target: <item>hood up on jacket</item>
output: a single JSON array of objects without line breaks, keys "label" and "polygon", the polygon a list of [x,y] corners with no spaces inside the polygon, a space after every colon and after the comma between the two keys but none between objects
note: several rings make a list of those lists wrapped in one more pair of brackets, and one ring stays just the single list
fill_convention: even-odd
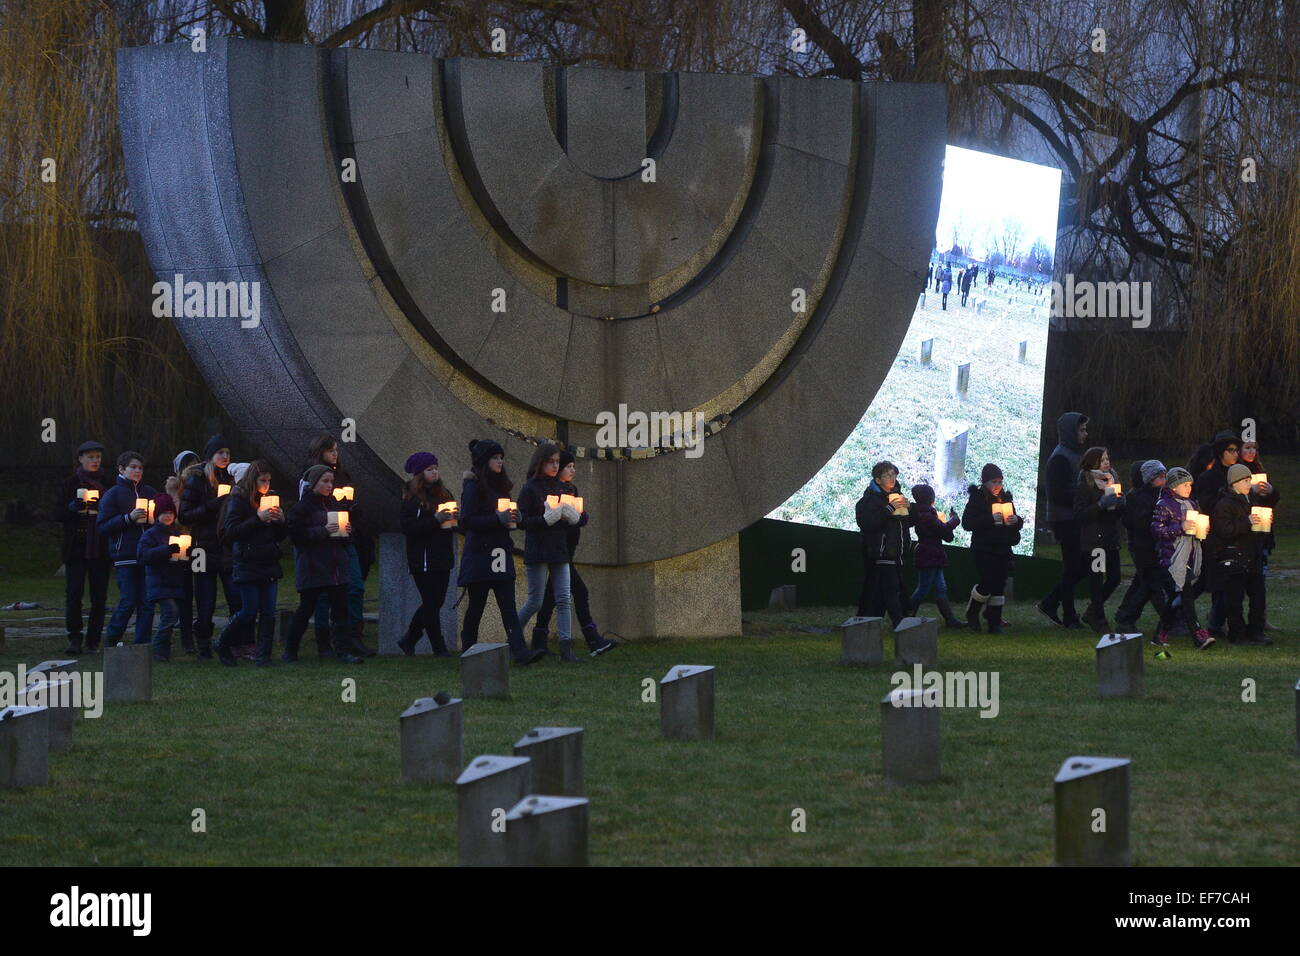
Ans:
[{"label": "hood up on jacket", "polygon": [[1060,445],[1074,451],[1084,451],[1083,446],[1078,440],[1078,429],[1081,424],[1087,424],[1089,417],[1079,412],[1066,412],[1057,419],[1058,441]]}]

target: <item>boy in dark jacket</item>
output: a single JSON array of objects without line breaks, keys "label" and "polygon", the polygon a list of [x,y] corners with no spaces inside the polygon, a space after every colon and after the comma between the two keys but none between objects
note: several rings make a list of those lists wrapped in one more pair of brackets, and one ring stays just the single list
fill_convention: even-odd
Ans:
[{"label": "boy in dark jacket", "polygon": [[865,599],[860,602],[859,616],[882,616],[887,613],[896,628],[904,616],[906,598],[902,577],[902,567],[911,544],[910,528],[914,522],[909,510],[909,502],[898,492],[897,469],[890,461],[882,461],[873,466],[872,479],[856,506],[856,518],[860,529],[865,569],[863,594]]},{"label": "boy in dark jacket", "polygon": [[1086,446],[1088,417],[1078,412],[1066,412],[1057,420],[1058,442],[1048,459],[1046,469],[1046,520],[1061,548],[1062,564],[1062,580],[1035,606],[1051,623],[1071,629],[1082,627],[1074,607],[1074,591],[1076,584],[1088,575],[1087,566],[1082,559],[1079,543],[1080,527],[1074,516],[1074,495],[1080,460]]},{"label": "boy in dark jacket", "polygon": [[[1246,465],[1234,464],[1226,470],[1227,489],[1215,505],[1210,524],[1209,548],[1211,564],[1209,576],[1211,588],[1224,593],[1229,642],[1234,644],[1265,645],[1274,643],[1263,634],[1264,583],[1261,560],[1262,534],[1254,530],[1261,520],[1251,512],[1250,490],[1252,474]],[[1251,601],[1249,622],[1243,617],[1243,603],[1247,597]]]},{"label": "boy in dark jacket", "polygon": [[155,661],[167,663],[170,659],[172,630],[177,623],[179,603],[185,596],[187,580],[190,574],[188,555],[182,555],[180,545],[168,541],[180,531],[176,526],[176,507],[171,495],[163,494],[154,497],[154,523],[141,536],[137,546],[137,559],[145,573],[145,596],[158,613],[158,621],[152,642],[152,656]]},{"label": "boy in dark jacket", "polygon": [[933,590],[936,596],[936,605],[948,627],[966,627],[965,622],[955,617],[948,601],[944,569],[947,563],[943,543],[953,541],[955,529],[960,522],[960,517],[954,512],[951,516],[943,517],[934,509],[935,493],[929,485],[920,484],[912,486],[913,498],[912,514],[918,541],[914,554],[914,563],[918,576],[918,585],[911,597],[909,616],[917,616],[922,601]]},{"label": "boy in dark jacket", "polygon": [[[1193,470],[1194,480],[1192,496],[1199,512],[1212,516],[1221,497],[1228,492],[1227,470],[1239,462],[1241,442],[1236,433],[1230,430],[1224,430],[1215,435],[1211,448],[1213,459],[1207,470],[1199,472]],[[1211,590],[1211,604],[1208,619],[1208,631],[1215,636],[1224,636],[1223,630],[1226,617],[1226,597],[1222,589],[1213,584],[1215,577],[1212,573],[1209,577]],[[1206,541],[1207,559],[1213,566],[1214,536]]]},{"label": "boy in dark jacket", "polygon": [[[1266,474],[1267,470],[1258,456],[1258,442],[1253,440],[1242,440],[1240,462],[1250,469],[1252,473],[1251,499],[1253,504],[1274,509],[1274,523],[1277,519],[1276,509],[1280,496],[1273,483],[1259,480],[1258,475]],[[1274,534],[1271,530],[1261,534],[1261,567],[1265,582],[1264,596],[1268,595],[1266,590],[1269,557],[1276,544]],[[1263,615],[1265,631],[1277,631],[1281,629],[1269,622],[1265,611]]]},{"label": "boy in dark jacket", "polygon": [[[348,614],[347,600],[348,556],[343,546],[339,524],[328,517],[335,510],[333,492],[333,471],[324,464],[308,468],[305,479],[308,491],[291,510],[288,519],[289,532],[295,546],[295,581],[300,599],[282,657],[285,663],[297,662],[299,645],[320,597],[327,594],[331,609],[332,625],[336,633],[346,633]],[[344,643],[335,641],[334,646],[335,658],[343,663],[362,664],[365,659],[350,652]]]},{"label": "boy in dark jacket", "polygon": [[989,462],[981,470],[981,485],[969,485],[967,503],[962,516],[962,527],[971,533],[971,550],[978,574],[978,583],[973,587],[966,611],[967,625],[979,632],[981,607],[991,635],[1001,633],[1002,614],[1006,602],[1005,589],[1012,559],[1012,548],[1019,543],[1022,520],[1013,510],[1009,517],[994,513],[994,505],[1013,504],[1013,495],[1003,486],[1004,474],[998,466]]},{"label": "boy in dark jacket", "polygon": [[106,629],[106,640],[112,646],[122,638],[133,612],[136,618],[134,644],[150,643],[153,612],[152,604],[147,600],[144,568],[137,562],[137,546],[148,522],[148,507],[137,508],[137,499],[152,499],[158,492],[143,483],[144,458],[139,452],[127,451],[118,456],[118,474],[116,483],[102,496],[97,523],[98,533],[108,541],[108,554],[115,568],[119,592],[119,601]]},{"label": "boy in dark jacket", "polygon": [[101,469],[104,445],[88,440],[77,449],[77,468],[61,485],[54,512],[63,525],[63,541],[61,554],[65,570],[65,617],[69,643],[64,653],[75,655],[83,653],[82,597],[88,580],[91,605],[85,632],[85,652],[94,654],[99,648],[105,619],[108,585],[111,563],[107,556],[105,543],[97,531],[98,501],[90,498],[105,494],[108,486]]},{"label": "boy in dark jacket", "polygon": [[1134,462],[1130,472],[1130,488],[1135,489],[1129,496],[1120,519],[1127,532],[1128,548],[1134,567],[1134,576],[1116,613],[1115,629],[1122,634],[1136,631],[1138,620],[1147,601],[1153,602],[1159,616],[1163,619],[1165,593],[1158,581],[1156,544],[1151,531],[1151,519],[1167,473],[1164,464],[1156,460]]}]

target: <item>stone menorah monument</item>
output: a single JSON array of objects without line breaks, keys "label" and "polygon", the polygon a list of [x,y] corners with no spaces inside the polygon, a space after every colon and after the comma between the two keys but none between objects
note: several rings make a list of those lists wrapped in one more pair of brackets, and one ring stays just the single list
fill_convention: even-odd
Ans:
[{"label": "stone menorah monument", "polygon": [[[869,406],[906,333],[935,234],[945,142],[945,95],[941,86],[772,77],[637,72],[217,39],[198,53],[187,43],[127,49],[117,54],[121,130],[134,208],[152,268],[189,303],[189,282],[223,291],[232,281],[256,290],[256,321],[226,308],[182,307],[172,318],[208,383],[254,450],[295,477],[312,438],[353,426],[355,441],[342,448],[371,532],[396,530],[403,462],[415,450],[434,450],[455,494],[472,437],[500,441],[516,486],[538,440],[555,439],[577,455],[576,482],[592,515],[577,556],[599,618],[623,636],[739,633],[738,532],[788,499],[835,453]],[[620,443],[599,439],[601,415],[660,415],[703,424],[699,445],[672,434]]]}]

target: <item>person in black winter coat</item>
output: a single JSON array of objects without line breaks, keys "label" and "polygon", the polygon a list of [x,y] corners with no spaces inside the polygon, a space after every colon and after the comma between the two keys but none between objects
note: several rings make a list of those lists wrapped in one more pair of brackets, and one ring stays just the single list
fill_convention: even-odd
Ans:
[{"label": "person in black winter coat", "polygon": [[256,631],[255,665],[261,667],[271,666],[279,580],[281,576],[282,543],[288,532],[285,514],[279,505],[262,508],[262,498],[271,493],[272,468],[267,461],[258,460],[250,463],[228,499],[223,525],[224,539],[232,549],[232,578],[240,593],[241,607],[223,630],[214,647],[223,664],[235,667],[237,662],[230,642],[236,634]]},{"label": "person in black winter coat", "polygon": [[[101,497],[109,487],[101,468],[104,445],[88,440],[77,449],[77,468],[61,485],[54,512],[63,526],[62,558],[65,570],[65,620],[69,643],[64,653],[75,655],[83,653],[83,639],[86,653],[95,653],[100,645],[106,612],[107,594],[111,565],[107,555],[106,543],[97,531],[98,503],[85,495],[88,490]],[[90,593],[90,609],[83,637],[82,599],[88,582]]]},{"label": "person in black winter coat", "polygon": [[914,524],[908,501],[899,491],[897,468],[888,460],[873,465],[872,479],[856,506],[856,518],[860,530],[865,569],[863,587],[858,610],[859,616],[889,616],[895,628],[905,615],[908,599],[904,591],[902,569],[912,544],[909,530]]},{"label": "person in black winter coat", "polygon": [[1080,553],[1090,572],[1091,600],[1081,619],[1098,633],[1110,633],[1112,629],[1105,613],[1105,602],[1118,586],[1120,578],[1120,515],[1126,503],[1123,493],[1112,493],[1108,487],[1116,483],[1107,450],[1096,445],[1085,452],[1081,459],[1075,499],[1075,516],[1080,525]]},{"label": "person in black winter coat", "polygon": [[171,645],[171,633],[177,622],[180,602],[185,598],[190,572],[188,555],[181,555],[181,546],[170,542],[170,538],[181,534],[176,524],[176,507],[171,495],[163,494],[154,497],[154,522],[141,536],[137,546],[137,560],[145,570],[145,588],[146,598],[157,613],[157,625],[153,636],[151,653],[154,660],[163,663],[170,661]]},{"label": "person in black winter coat", "polygon": [[918,541],[914,554],[914,563],[918,577],[918,584],[910,599],[909,616],[917,616],[922,601],[933,590],[935,594],[936,605],[948,627],[960,628],[967,625],[952,613],[944,572],[947,562],[942,543],[954,541],[954,530],[961,520],[955,512],[944,520],[934,507],[935,493],[929,485],[919,484],[912,487],[914,504],[911,509]]},{"label": "person in black winter coat", "polygon": [[[969,486],[967,503],[962,516],[962,527],[971,533],[970,546],[978,574],[978,581],[972,589],[966,610],[966,622],[974,630],[979,632],[981,608],[990,634],[1002,633],[1002,616],[1006,601],[1005,592],[1012,561],[1012,550],[1020,541],[1021,517],[1014,512],[1014,497],[1004,486],[1004,474],[998,466],[988,462],[981,471],[981,484]],[[1009,517],[993,511],[993,505],[1012,504],[1012,512]]]},{"label": "person in black winter coat", "polygon": [[422,634],[427,634],[434,656],[450,657],[440,625],[440,612],[447,594],[451,570],[455,563],[454,539],[458,523],[456,510],[439,510],[439,506],[449,503],[454,506],[456,501],[442,482],[437,457],[430,452],[418,452],[408,457],[404,470],[412,476],[405,486],[400,514],[400,526],[405,537],[408,569],[423,601],[409,623],[405,636],[398,641],[399,648],[408,656],[413,656]]},{"label": "person in black winter coat", "polygon": [[196,619],[194,627],[194,636],[200,661],[212,659],[211,643],[218,583],[222,588],[231,615],[237,615],[242,605],[229,568],[224,565],[220,534],[219,514],[232,485],[232,479],[227,469],[231,459],[230,449],[223,436],[212,436],[205,445],[204,465],[187,470],[181,494],[179,521],[190,529],[194,559],[190,562],[194,572],[193,587]]},{"label": "person in black winter coat", "polygon": [[336,498],[331,510],[349,513],[353,526],[349,535],[342,543],[348,559],[347,599],[349,615],[346,627],[336,632],[331,631],[328,625],[329,604],[324,596],[319,600],[315,613],[315,634],[320,656],[328,656],[332,645],[342,641],[348,651],[359,656],[374,657],[378,651],[364,643],[364,573],[362,557],[370,558],[372,549],[369,540],[356,525],[362,514],[362,507],[355,497],[356,491],[351,478],[341,461],[339,442],[331,435],[326,433],[319,436],[310,447],[303,475],[299,482],[300,498],[306,494],[306,470],[324,463],[333,473],[334,489],[352,488],[353,498]]},{"label": "person in black winter coat", "polygon": [[[334,472],[325,465],[317,465],[307,471],[306,479],[308,491],[291,510],[288,517],[289,533],[295,547],[295,583],[301,601],[295,612],[282,659],[286,663],[296,663],[301,640],[320,597],[326,594],[331,608],[332,626],[344,634],[348,615],[347,598],[348,558],[344,548],[339,521],[330,519],[330,512],[338,512],[333,495]],[[350,652],[343,643],[334,642],[334,651],[337,661],[352,664],[363,663],[365,659]]]},{"label": "person in black winter coat", "polygon": [[1129,553],[1134,565],[1134,576],[1116,613],[1115,627],[1120,634],[1136,632],[1138,620],[1147,601],[1151,601],[1161,620],[1166,616],[1165,590],[1151,525],[1152,516],[1167,474],[1166,466],[1156,460],[1134,462],[1130,471],[1129,486],[1132,490],[1119,518],[1127,533]]},{"label": "person in black winter coat", "polygon": [[114,566],[119,590],[119,601],[106,627],[105,638],[110,646],[120,641],[134,612],[136,619],[134,644],[150,643],[152,635],[152,605],[146,600],[144,568],[138,564],[136,555],[138,543],[148,519],[148,508],[137,508],[137,499],[152,499],[158,492],[143,483],[144,459],[138,452],[128,451],[118,456],[118,474],[116,482],[100,499],[97,523],[98,534],[108,542],[108,555]]},{"label": "person in black winter coat", "polygon": [[1062,574],[1060,581],[1036,606],[1040,613],[1053,623],[1071,629],[1081,627],[1074,605],[1075,585],[1088,575],[1088,565],[1083,561],[1079,543],[1080,528],[1074,514],[1074,501],[1080,459],[1086,446],[1088,417],[1078,412],[1066,412],[1057,420],[1058,442],[1048,459],[1046,469],[1046,520],[1061,548]]},{"label": "person in black winter coat", "polygon": [[[1261,519],[1251,512],[1252,473],[1246,465],[1234,464],[1226,470],[1227,489],[1219,498],[1211,517],[1208,549],[1210,556],[1210,588],[1224,593],[1228,640],[1233,644],[1266,645],[1274,643],[1264,635],[1264,582],[1261,557],[1263,534],[1255,530]],[[1243,604],[1248,597],[1250,604],[1249,621],[1243,616]]]},{"label": "person in black winter coat", "polygon": [[[1211,445],[1213,459],[1203,471],[1192,470],[1194,480],[1192,496],[1200,513],[1212,515],[1221,497],[1228,493],[1227,473],[1229,468],[1239,462],[1241,443],[1236,433],[1229,429],[1217,433]],[[1208,632],[1215,637],[1223,637],[1227,611],[1226,596],[1221,588],[1214,584],[1215,576],[1211,574],[1206,577],[1207,585],[1211,590],[1211,604],[1208,619]],[[1213,567],[1215,539],[1212,535],[1206,542],[1206,560]]]},{"label": "person in black winter coat", "polygon": [[[589,591],[577,568],[573,563],[581,536],[581,526],[586,525],[590,517],[590,512],[584,500],[581,522],[577,525],[566,524],[571,590],[575,612],[590,656],[597,657],[613,649],[617,645],[601,634],[590,612]],[[532,638],[532,646],[545,648],[548,640],[548,627],[555,605],[553,584],[548,580],[545,600],[536,618]],[[573,480],[576,474],[576,459],[570,451],[562,450],[560,456],[560,471],[558,476],[562,492],[574,496],[579,496],[579,491]]]},{"label": "person in black winter coat", "polygon": [[524,639],[514,599],[513,541],[509,530],[518,523],[519,509],[497,510],[498,501],[509,498],[514,485],[506,474],[503,447],[492,439],[470,441],[472,468],[463,479],[459,522],[465,534],[465,542],[458,574],[458,585],[465,588],[469,597],[462,630],[462,653],[477,643],[478,629],[489,593],[495,597],[514,661],[522,665],[533,663],[545,655],[545,651],[529,649]]},{"label": "person in black winter coat", "polygon": [[567,527],[585,524],[585,518],[570,504],[559,504],[559,496],[565,493],[558,477],[560,448],[552,443],[544,443],[538,447],[528,468],[527,479],[518,500],[521,523],[526,532],[524,558],[528,584],[528,596],[519,613],[520,625],[523,629],[544,603],[548,575],[555,594],[557,634],[558,632],[562,662],[578,662],[573,648],[569,553]]},{"label": "person in black winter coat", "polygon": [[[1251,499],[1254,504],[1274,509],[1274,523],[1277,519],[1276,509],[1280,496],[1274,484],[1268,481],[1260,481],[1258,476],[1268,472],[1258,456],[1258,442],[1253,439],[1243,439],[1241,446],[1240,462],[1252,471]],[[1271,531],[1261,533],[1261,558],[1262,572],[1266,586],[1269,558],[1276,544],[1275,534]],[[1264,617],[1264,630],[1269,631],[1277,631],[1281,629],[1269,622],[1265,612]]]}]

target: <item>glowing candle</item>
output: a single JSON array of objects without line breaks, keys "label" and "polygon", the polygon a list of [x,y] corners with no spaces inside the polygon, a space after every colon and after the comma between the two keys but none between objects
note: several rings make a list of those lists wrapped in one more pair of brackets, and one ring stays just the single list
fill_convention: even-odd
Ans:
[{"label": "glowing candle", "polygon": [[99,498],[99,491],[96,489],[83,489],[78,489],[77,496],[79,500],[83,500],[89,505],[97,502]]},{"label": "glowing candle", "polygon": [[266,494],[261,497],[259,508],[259,513],[269,511],[272,509],[280,507],[280,500],[278,495]]},{"label": "glowing candle", "polygon": [[350,501],[354,500],[354,488],[351,486],[341,486],[333,490],[333,496],[338,501]]},{"label": "glowing candle", "polygon": [[560,505],[568,504],[581,514],[583,510],[583,499],[579,496],[564,494],[558,498]]},{"label": "glowing candle", "polygon": [[331,534],[334,537],[347,537],[350,531],[350,517],[348,512],[327,512],[327,523],[333,523],[338,525],[338,531]]},{"label": "glowing candle", "polygon": [[546,506],[552,509],[560,507],[563,503],[563,499],[570,496],[565,495],[548,495],[545,500]]},{"label": "glowing candle", "polygon": [[1008,522],[1015,513],[1013,504],[1009,502],[995,502],[992,506],[993,512],[1001,516],[1004,524]]},{"label": "glowing candle", "polygon": [[135,510],[144,510],[145,514],[139,521],[139,523],[148,523],[152,521],[154,517],[154,505],[151,499],[144,498],[135,498]]},{"label": "glowing candle", "polygon": [[1271,532],[1273,520],[1273,509],[1269,507],[1253,506],[1251,509],[1252,516],[1258,516],[1260,520],[1258,525],[1252,525],[1252,530],[1256,532],[1263,533]]},{"label": "glowing candle", "polygon": [[223,483],[218,485],[217,494],[218,497],[223,497],[228,495],[231,493],[232,485]]},{"label": "glowing candle", "polygon": [[895,514],[904,516],[908,514],[906,499],[900,494],[895,493],[890,495],[888,499],[891,504],[895,506]]},{"label": "glowing candle", "polygon": [[[497,512],[512,512],[516,510],[516,502],[508,498],[497,498]],[[507,525],[508,528],[516,528],[516,522],[512,520]]]},{"label": "glowing candle", "polygon": [[938,519],[941,523],[946,523],[948,519],[944,512],[940,511],[936,511],[936,515]]},{"label": "glowing candle", "polygon": [[1208,536],[1210,528],[1210,516],[1205,514],[1196,514],[1196,530],[1195,535],[1200,540],[1205,540]]},{"label": "glowing candle", "polygon": [[192,537],[187,534],[168,537],[168,545],[175,544],[180,546],[180,552],[172,557],[172,560],[182,560],[188,557],[188,551],[191,545]]},{"label": "glowing candle", "polygon": [[1260,472],[1252,475],[1251,480],[1252,485],[1264,483],[1268,483],[1268,478],[1267,473]]},{"label": "glowing candle", "polygon": [[437,508],[438,513],[455,513],[459,510],[455,501],[447,501],[439,504]]},{"label": "glowing candle", "polygon": [[1122,495],[1122,487],[1120,483],[1114,482],[1116,483],[1108,483],[1106,487],[1106,493],[1117,496]]}]

